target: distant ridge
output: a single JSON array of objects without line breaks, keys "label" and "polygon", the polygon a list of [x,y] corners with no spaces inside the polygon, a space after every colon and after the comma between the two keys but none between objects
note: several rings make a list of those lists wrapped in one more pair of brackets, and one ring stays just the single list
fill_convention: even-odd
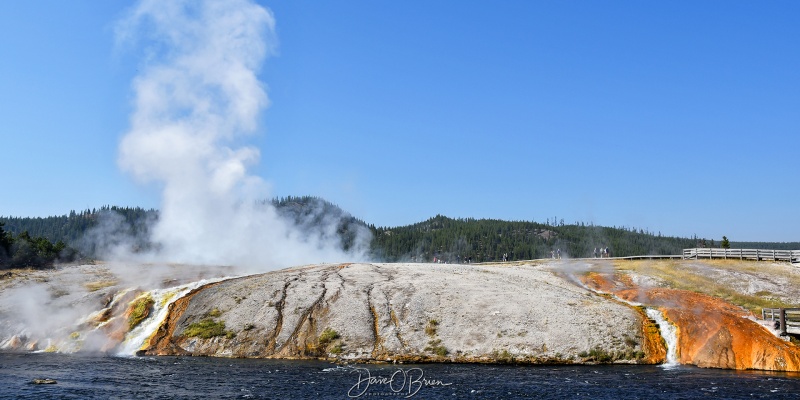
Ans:
[{"label": "distant ridge", "polygon": [[[719,247],[719,239],[673,237],[629,227],[606,227],[583,223],[565,224],[563,220],[544,223],[532,221],[508,221],[492,219],[454,218],[439,215],[418,223],[396,227],[377,227],[353,216],[338,206],[319,197],[307,196],[291,196],[262,201],[272,203],[280,214],[306,230],[323,221],[336,221],[336,233],[340,235],[342,248],[349,249],[358,229],[367,229],[373,234],[370,249],[375,260],[433,262],[434,258],[442,262],[482,262],[503,260],[504,255],[510,260],[547,258],[560,249],[564,258],[593,257],[595,247],[608,247],[613,256],[661,255],[680,254],[684,248],[707,247]],[[96,209],[70,212],[62,216],[38,217],[0,217],[7,231],[16,235],[25,231],[34,236],[41,236],[54,242],[61,241],[91,254],[92,249],[79,245],[86,232],[97,225],[101,213],[113,213],[130,234],[137,237],[146,237],[148,230],[147,222],[158,218],[158,210],[135,207],[107,206]],[[742,242],[730,241],[731,247],[757,249],[800,249],[800,242]]]}]

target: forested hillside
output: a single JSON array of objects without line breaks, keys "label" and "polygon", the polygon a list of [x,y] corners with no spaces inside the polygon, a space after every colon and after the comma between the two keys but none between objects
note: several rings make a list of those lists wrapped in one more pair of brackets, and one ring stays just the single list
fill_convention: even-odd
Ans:
[{"label": "forested hillside", "polygon": [[27,217],[0,217],[0,222],[5,223],[5,229],[9,232],[16,235],[27,231],[31,236],[42,237],[54,242],[62,241],[70,245],[78,245],[90,229],[98,226],[102,216],[108,216],[109,221],[128,228],[133,235],[147,235],[147,221],[157,219],[157,211],[152,209],[148,210],[137,207],[126,207],[104,206],[99,209],[85,210],[78,212],[72,211],[68,214],[60,216],[40,217],[31,218]]},{"label": "forested hillside", "polygon": [[[604,227],[587,224],[565,224],[561,222],[506,221],[487,219],[454,219],[439,215],[423,222],[401,227],[376,227],[354,217],[337,206],[320,198],[305,196],[275,199],[270,201],[282,216],[296,225],[305,235],[337,236],[342,248],[349,249],[356,245],[357,238],[370,238],[369,249],[374,260],[431,262],[435,258],[444,262],[470,261],[477,262],[502,260],[506,254],[509,260],[521,260],[551,257],[560,250],[562,258],[592,257],[596,248],[608,248],[612,256],[680,254],[683,248],[702,247],[720,247],[720,239],[670,237],[638,229],[623,227]],[[97,231],[98,224],[110,225],[99,231],[106,233],[110,231],[136,238],[138,249],[146,249],[153,245],[146,240],[150,224],[158,218],[158,212],[154,210],[106,206],[95,210],[73,211],[66,215],[42,218],[0,217],[10,235],[26,235],[30,238],[43,238],[53,243],[61,242],[77,249],[85,256],[94,257],[101,236],[86,234]],[[800,243],[737,242],[731,240],[730,245],[735,248],[800,249]]]},{"label": "forested hillside", "polygon": [[306,235],[315,235],[324,237],[337,236],[342,249],[351,250],[357,243],[358,237],[368,240],[370,236],[367,232],[367,224],[363,221],[356,218],[332,203],[316,197],[308,196],[297,197],[290,196],[271,200],[271,202],[276,208],[278,214],[289,220]]},{"label": "forested hillside", "polygon": [[51,267],[56,260],[71,261],[75,259],[78,253],[75,250],[66,246],[64,242],[60,241],[54,243],[43,237],[32,237],[26,230],[17,235],[14,235],[4,229],[4,223],[0,221],[0,270],[18,268],[46,268]]},{"label": "forested hillside", "polygon": [[633,230],[585,225],[572,225],[560,224],[556,226],[533,222],[480,219],[453,219],[439,215],[424,222],[404,227],[372,229],[375,235],[373,248],[389,261],[408,259],[431,262],[434,258],[448,262],[470,260],[479,262],[502,260],[505,254],[511,260],[523,260],[550,257],[560,251],[562,257],[593,257],[595,248],[608,248],[612,256],[624,256],[642,254],[679,254],[683,248],[695,247],[697,240],[693,239],[667,237]]}]

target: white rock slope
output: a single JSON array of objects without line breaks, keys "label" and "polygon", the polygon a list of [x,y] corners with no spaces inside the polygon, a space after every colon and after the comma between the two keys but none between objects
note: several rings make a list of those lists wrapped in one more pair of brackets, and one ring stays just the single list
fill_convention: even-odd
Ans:
[{"label": "white rock slope", "polygon": [[[589,291],[562,278],[543,265],[496,266],[425,264],[343,264],[301,267],[234,279],[207,286],[176,302],[165,325],[151,340],[147,354],[186,354],[241,357],[336,358],[353,360],[494,362],[499,361],[534,362],[584,362],[589,357],[605,354],[621,362],[633,362],[642,357],[642,316],[635,309]],[[201,327],[218,329],[205,331]]]}]

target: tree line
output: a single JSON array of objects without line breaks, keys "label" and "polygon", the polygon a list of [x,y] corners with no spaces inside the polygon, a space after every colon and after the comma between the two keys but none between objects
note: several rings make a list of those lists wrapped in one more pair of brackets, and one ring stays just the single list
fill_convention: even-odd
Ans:
[{"label": "tree line", "polygon": [[462,262],[469,259],[474,262],[499,261],[506,257],[510,260],[526,260],[552,257],[559,253],[564,257],[594,257],[595,249],[606,248],[615,256],[623,256],[649,254],[679,254],[683,248],[695,247],[696,240],[687,238],[667,237],[629,228],[604,227],[581,224],[559,224],[555,226],[531,221],[509,221],[489,219],[455,219],[438,215],[426,221],[404,227],[382,228],[370,227],[374,234],[373,251],[388,261],[431,261],[435,258],[444,262]]},{"label": "tree line", "polygon": [[39,236],[31,236],[26,230],[16,235],[6,231],[4,222],[0,222],[0,269],[29,268],[41,269],[51,267],[56,260],[67,261],[71,261],[75,259],[77,255],[77,251],[69,247],[62,241],[52,242],[46,238]]},{"label": "tree line", "polygon": [[[334,235],[341,248],[348,250],[354,247],[358,239],[369,235],[368,249],[373,259],[383,261],[406,261],[429,262],[435,259],[445,262],[481,262],[502,260],[505,256],[510,260],[522,260],[548,258],[558,252],[564,257],[577,258],[593,256],[596,248],[608,248],[612,256],[659,255],[680,254],[683,248],[732,246],[738,248],[779,249],[800,249],[800,243],[742,242],[730,242],[726,236],[720,242],[712,239],[672,237],[630,227],[606,227],[583,223],[566,224],[562,219],[550,218],[545,222],[463,218],[455,219],[440,215],[412,225],[393,227],[377,227],[354,217],[336,205],[318,197],[308,196],[297,197],[289,196],[259,202],[263,204],[271,203],[282,217],[292,222],[305,235]],[[69,249],[67,257],[97,257],[96,242],[84,240],[88,232],[110,218],[126,236],[138,238],[137,249],[147,249],[153,246],[149,241],[149,226],[158,219],[158,210],[126,207],[104,206],[99,209],[72,211],[68,215],[39,218],[0,217],[0,222],[6,226],[1,242],[6,264],[35,266],[50,263],[64,256],[60,254]]]},{"label": "tree line", "polygon": [[147,235],[148,221],[157,218],[157,212],[136,207],[104,206],[98,209],[88,209],[77,212],[73,210],[67,215],[43,217],[0,217],[0,269],[21,268],[50,268],[57,262],[69,262],[84,258],[95,258],[97,254],[97,243],[93,240],[87,240],[87,233],[100,224],[103,215],[109,215],[119,227],[124,227],[126,234],[132,237],[142,237]]}]

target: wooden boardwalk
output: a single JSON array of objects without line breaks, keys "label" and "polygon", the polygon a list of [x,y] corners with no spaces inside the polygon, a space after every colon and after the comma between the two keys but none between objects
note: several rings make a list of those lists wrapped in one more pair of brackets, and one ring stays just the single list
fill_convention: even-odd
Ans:
[{"label": "wooden boardwalk", "polygon": [[622,257],[613,257],[612,259],[630,260],[657,259],[733,259],[763,261],[786,261],[792,263],[800,263],[800,250],[778,250],[756,249],[732,249],[710,248],[691,248],[689,249],[684,249],[681,255],[642,255]]},{"label": "wooden boardwalk", "polygon": [[764,260],[775,261],[786,261],[792,263],[800,263],[800,250],[776,250],[754,249],[729,249],[707,248],[693,248],[689,249],[683,249],[682,259],[728,259],[751,260],[760,261]]},{"label": "wooden boardwalk", "polygon": [[[724,259],[764,261],[784,261],[800,265],[800,250],[780,250],[758,249],[732,249],[710,248],[691,248],[683,250],[682,254],[674,255],[641,255],[618,257],[587,257],[569,258],[572,260],[647,260],[670,259],[676,260],[695,259]],[[507,262],[547,260],[561,260],[557,258],[543,258],[531,260],[516,260]],[[486,261],[482,262],[472,262],[475,264],[488,264],[501,263],[501,261]]]},{"label": "wooden boardwalk", "polygon": [[766,308],[762,310],[762,320],[767,321],[774,321],[775,325],[771,327],[778,331],[781,336],[785,336],[787,333],[796,335],[800,333],[800,308]]},{"label": "wooden boardwalk", "polygon": [[640,255],[636,256],[616,257],[612,259],[631,260],[642,260],[665,259],[683,259],[683,255]]}]

